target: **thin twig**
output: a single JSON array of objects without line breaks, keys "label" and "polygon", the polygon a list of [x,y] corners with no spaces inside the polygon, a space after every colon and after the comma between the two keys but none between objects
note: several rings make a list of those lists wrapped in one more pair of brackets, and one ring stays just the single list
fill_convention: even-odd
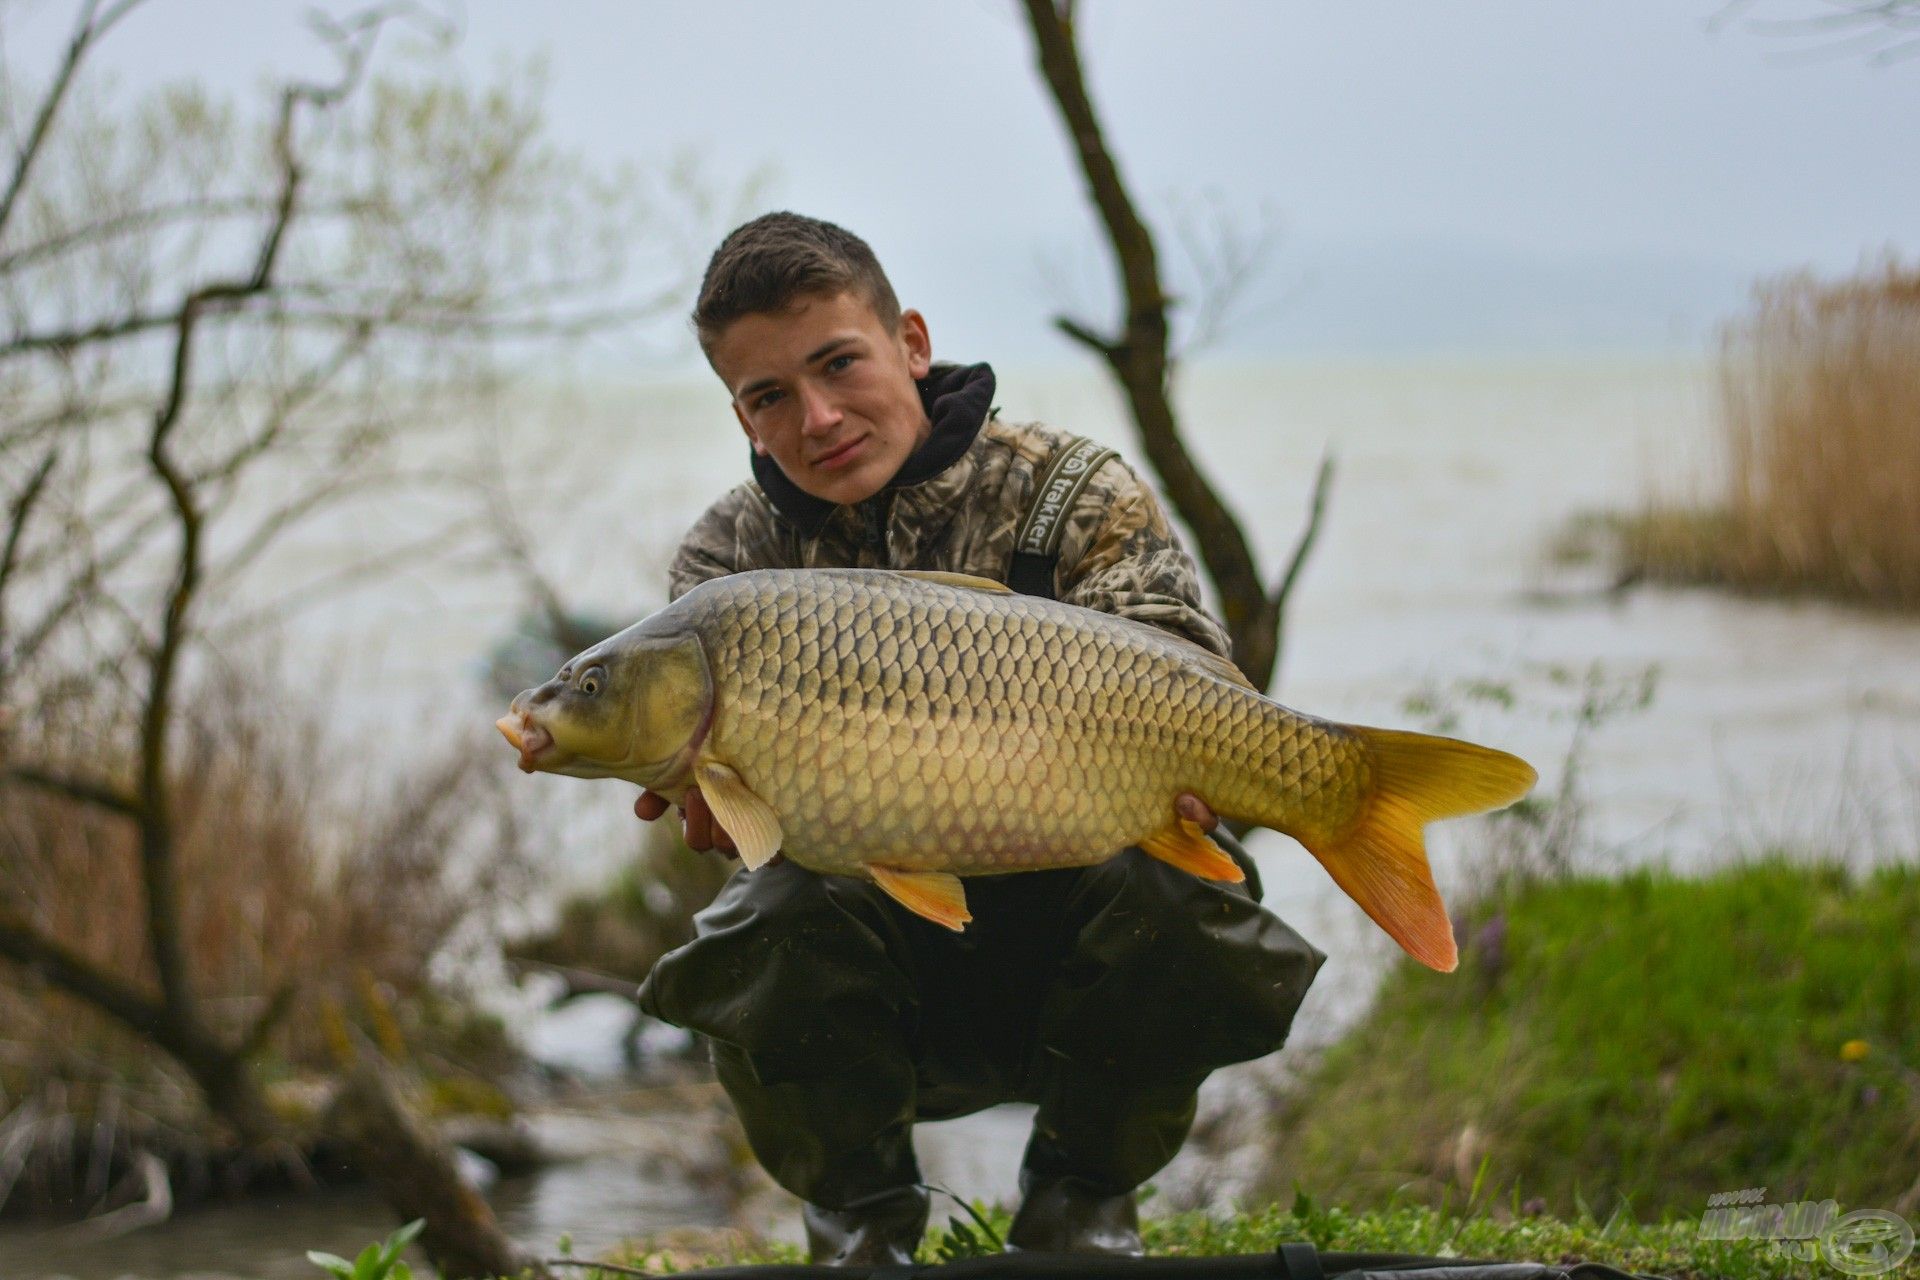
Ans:
[{"label": "thin twig", "polygon": [[590,1268],[623,1275],[644,1277],[648,1280],[658,1280],[662,1273],[626,1265],[561,1257],[547,1257],[539,1260],[544,1265],[571,1268]]},{"label": "thin twig", "polygon": [[58,448],[50,448],[41,462],[30,475],[24,487],[11,505],[4,543],[0,543],[0,693],[4,692],[10,662],[6,641],[7,588],[18,558],[19,550],[27,523],[34,508],[50,479],[58,459]]},{"label": "thin twig", "polygon": [[97,0],[85,0],[80,11],[80,18],[56,76],[37,112],[27,140],[16,160],[5,191],[0,196],[0,231],[5,228],[80,64],[93,44],[143,0],[121,0],[96,18]]},{"label": "thin twig", "polygon": [[1318,469],[1311,497],[1308,520],[1297,542],[1288,564],[1271,597],[1277,609],[1284,612],[1297,579],[1317,538],[1322,523],[1334,469],[1334,455],[1330,452],[1323,456]]}]

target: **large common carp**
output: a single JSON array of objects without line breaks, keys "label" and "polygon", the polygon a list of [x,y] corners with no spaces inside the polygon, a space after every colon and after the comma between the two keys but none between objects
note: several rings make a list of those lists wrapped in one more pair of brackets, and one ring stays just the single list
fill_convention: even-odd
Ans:
[{"label": "large common carp", "polygon": [[1504,807],[1528,792],[1536,772],[1516,756],[1448,738],[1324,722],[1265,699],[1230,662],[1155,627],[1068,604],[1015,594],[996,582],[954,574],[856,570],[759,570],[716,579],[569,661],[551,681],[520,694],[499,724],[527,770],[626,779],[677,800],[696,785],[750,869],[780,853],[814,871],[868,877],[910,910],[955,930],[969,919],[960,877],[1098,863],[1133,845],[1206,879],[1241,880],[1237,864],[1174,808],[1177,795],[1190,791],[1223,816],[1279,830],[1301,842],[1354,900],[1413,956],[1442,971],[1457,963],[1450,922],[1430,876],[1421,833],[1426,821]]}]

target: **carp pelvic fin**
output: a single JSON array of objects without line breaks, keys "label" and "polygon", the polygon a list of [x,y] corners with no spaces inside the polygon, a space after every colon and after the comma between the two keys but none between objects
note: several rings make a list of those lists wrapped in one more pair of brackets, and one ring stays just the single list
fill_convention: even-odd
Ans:
[{"label": "carp pelvic fin", "polygon": [[963,885],[957,877],[948,872],[900,869],[869,863],[867,869],[878,886],[908,910],[948,929],[959,932],[972,918],[966,904]]},{"label": "carp pelvic fin", "polygon": [[899,576],[919,579],[960,589],[970,589],[1011,595],[1011,589],[1004,584],[994,580],[977,576],[943,571],[890,570]]},{"label": "carp pelvic fin", "polygon": [[710,759],[695,765],[694,775],[702,794],[722,827],[733,840],[743,863],[751,870],[757,869],[770,860],[778,850],[783,838],[780,822],[772,807],[752,791],[734,769]]},{"label": "carp pelvic fin", "polygon": [[1205,834],[1198,825],[1185,819],[1178,819],[1175,825],[1142,839],[1139,846],[1152,856],[1203,879],[1230,882],[1243,882],[1246,876],[1238,864]]},{"label": "carp pelvic fin", "polygon": [[1427,822],[1502,808],[1522,798],[1536,782],[1536,771],[1523,760],[1504,752],[1448,738],[1410,732],[1348,726],[1365,743],[1374,778],[1371,793],[1361,802],[1357,817],[1346,830],[1328,840],[1302,840],[1345,892],[1413,957],[1437,971],[1448,972],[1457,967],[1457,950],[1450,918],[1433,881],[1424,846],[1423,829]]}]

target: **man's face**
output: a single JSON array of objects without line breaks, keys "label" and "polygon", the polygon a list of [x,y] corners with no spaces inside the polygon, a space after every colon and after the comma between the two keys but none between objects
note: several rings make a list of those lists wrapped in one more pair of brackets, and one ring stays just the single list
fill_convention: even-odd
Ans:
[{"label": "man's face", "polygon": [[709,360],[733,396],[733,408],[756,453],[771,457],[791,482],[810,495],[839,504],[854,504],[877,493],[932,431],[915,384],[930,369],[931,351],[925,320],[914,310],[903,311],[898,333],[890,333],[862,294],[847,292],[803,297],[787,312],[747,314],[724,329],[710,347]]}]

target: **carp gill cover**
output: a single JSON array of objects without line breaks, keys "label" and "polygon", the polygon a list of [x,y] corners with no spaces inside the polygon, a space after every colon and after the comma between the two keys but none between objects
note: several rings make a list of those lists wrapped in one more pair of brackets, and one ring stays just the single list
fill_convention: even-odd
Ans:
[{"label": "carp gill cover", "polygon": [[1421,834],[1425,822],[1505,807],[1527,794],[1537,774],[1517,756],[1449,738],[1321,721],[1264,698],[1228,660],[1145,623],[1010,591],[997,582],[954,574],[866,570],[758,570],[714,580],[569,661],[551,681],[521,693],[498,723],[526,770],[630,780],[677,801],[697,786],[751,870],[779,853],[812,871],[869,878],[911,911],[954,930],[970,920],[960,877],[1096,864],[1133,845],[1205,879],[1240,881],[1242,872],[1197,826],[1178,817],[1175,797],[1190,791],[1223,817],[1267,827],[1298,839],[1367,913],[1409,953],[1438,970],[1458,963],[1450,922],[1430,875]]}]

